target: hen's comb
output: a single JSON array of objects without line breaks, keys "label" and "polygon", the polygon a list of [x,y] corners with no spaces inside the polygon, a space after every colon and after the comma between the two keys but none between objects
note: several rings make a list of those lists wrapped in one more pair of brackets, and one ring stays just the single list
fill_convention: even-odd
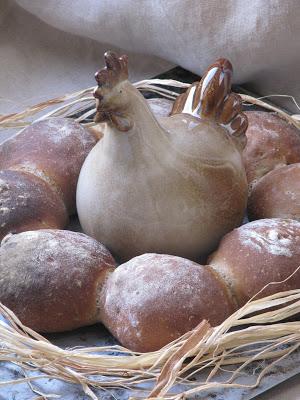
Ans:
[{"label": "hen's comb", "polygon": [[248,124],[246,115],[242,113],[242,101],[239,95],[231,93],[232,65],[227,59],[221,58],[209,67],[200,82],[194,82],[187,91],[178,97],[174,103],[171,113],[171,115],[182,113],[187,113],[197,117],[213,120],[227,129],[231,135],[237,138],[240,145],[244,147],[246,143],[246,138],[245,134]]},{"label": "hen's comb", "polygon": [[97,82],[99,87],[105,87],[112,88],[120,82],[128,79],[128,58],[125,54],[118,58],[116,54],[111,51],[109,51],[104,54],[104,58],[106,66],[95,74],[95,78]]}]

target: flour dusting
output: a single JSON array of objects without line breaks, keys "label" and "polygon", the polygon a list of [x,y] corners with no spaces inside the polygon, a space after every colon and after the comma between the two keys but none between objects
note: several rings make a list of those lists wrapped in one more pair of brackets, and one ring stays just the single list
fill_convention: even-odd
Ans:
[{"label": "flour dusting", "polygon": [[278,256],[292,257],[294,252],[297,247],[296,244],[300,237],[300,223],[294,220],[274,219],[264,219],[247,224],[239,228],[239,238],[243,245],[249,246],[251,248],[256,250],[261,253],[266,252],[273,255]]},{"label": "flour dusting", "polygon": [[[213,325],[220,323],[224,316],[229,315],[232,310],[226,291],[222,290],[222,286],[210,269],[183,258],[169,255],[155,254],[145,254],[134,258],[119,267],[108,277],[103,307],[105,314],[102,320],[105,325],[121,343],[131,348],[151,348],[161,346],[173,340],[194,327],[204,318],[208,320]],[[157,337],[151,333],[157,331],[161,336]]]},{"label": "flour dusting", "polygon": [[41,122],[42,127],[43,135],[47,136],[48,140],[53,143],[57,145],[66,144],[71,140],[72,142],[76,141],[82,148],[82,150],[96,143],[95,142],[94,137],[84,128],[80,124],[73,120],[65,118],[50,118],[46,120]]}]

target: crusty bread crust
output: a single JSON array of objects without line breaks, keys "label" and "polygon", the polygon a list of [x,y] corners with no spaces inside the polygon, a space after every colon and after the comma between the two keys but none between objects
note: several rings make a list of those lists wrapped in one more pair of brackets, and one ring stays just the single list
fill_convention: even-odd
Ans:
[{"label": "crusty bread crust", "polygon": [[176,256],[156,254],[144,254],[133,259],[117,268],[113,274],[109,275],[107,280],[100,310],[101,320],[116,338],[125,346],[136,351],[153,351],[174,340],[193,328],[205,318],[213,325],[219,324],[234,311],[235,307],[224,285],[210,268]]},{"label": "crusty bread crust", "polygon": [[288,218],[300,220],[300,163],[289,165],[273,170],[260,179],[254,187],[250,195],[248,205],[248,211],[249,219],[254,220],[264,218]]},{"label": "crusty bread crust", "polygon": [[[220,324],[238,308],[242,306],[268,284],[258,297],[262,297],[282,291],[300,288],[300,271],[294,273],[300,265],[300,221],[279,218],[254,221],[238,228],[226,235],[206,266],[176,256],[159,254],[146,254],[136,257],[115,269],[115,263],[111,255],[100,243],[85,235],[71,231],[49,230],[30,231],[4,238],[0,251],[0,301],[13,310],[25,325],[42,332],[55,332],[68,330],[101,321],[123,345],[135,351],[153,351],[176,339],[205,319],[213,326]],[[282,282],[294,274],[288,281]]]},{"label": "crusty bread crust", "polygon": [[260,111],[249,111],[245,113],[248,119],[248,128],[246,132],[247,140],[247,144],[243,152],[243,160],[247,175],[248,182],[252,187],[263,176],[272,170],[276,168],[294,163],[300,162],[300,133],[298,129],[281,118],[276,114]]},{"label": "crusty bread crust", "polygon": [[[284,280],[294,272],[300,265],[300,222],[290,219],[285,219],[264,219],[252,222],[242,226],[225,235],[220,244],[216,252],[212,254],[209,260],[209,265],[229,284],[240,307],[242,306],[255,295],[265,286],[271,282],[279,282]],[[300,270],[286,282],[269,285],[259,296],[259,298],[282,291],[300,288]]]},{"label": "crusty bread crust", "polygon": [[75,201],[78,176],[82,165],[86,157],[97,141],[91,132],[87,130],[77,122],[73,120],[65,118],[51,118],[34,123],[13,137],[4,142],[0,147],[0,170],[6,169],[19,170],[33,174],[48,183],[62,198],[70,214],[74,213],[76,208]]},{"label": "crusty bread crust", "polygon": [[107,277],[114,269],[115,263],[107,249],[95,240],[83,234],[75,232],[58,230],[38,230],[20,233],[4,239],[0,249],[0,301],[12,310],[26,326],[41,332],[56,332],[69,330],[94,323],[99,321],[99,311],[96,297],[101,295],[99,290]]},{"label": "crusty bread crust", "polygon": [[49,228],[64,228],[68,221],[68,214],[64,203],[60,196],[44,181],[32,174],[20,171],[4,170],[0,172],[0,240],[8,233],[16,233],[28,230],[44,229]]}]

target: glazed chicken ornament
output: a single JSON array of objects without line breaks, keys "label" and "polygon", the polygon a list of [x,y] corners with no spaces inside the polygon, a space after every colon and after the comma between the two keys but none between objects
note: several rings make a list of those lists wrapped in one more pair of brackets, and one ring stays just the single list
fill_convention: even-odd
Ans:
[{"label": "glazed chicken ornament", "polygon": [[230,92],[232,72],[232,66],[228,60],[220,59],[210,67],[200,82],[194,83],[174,104],[171,116],[156,119],[143,96],[128,80],[127,56],[119,57],[108,51],[105,55],[106,67],[95,74],[98,85],[94,93],[97,105],[95,122],[103,123],[104,137],[91,151],[85,161],[80,174],[77,192],[77,204],[80,221],[85,233],[97,239],[108,247],[121,262],[141,254],[150,252],[176,255],[196,260],[212,251],[223,236],[241,223],[246,205],[247,193],[247,183],[240,155],[246,140],[247,117],[241,112],[241,100],[239,96]]}]

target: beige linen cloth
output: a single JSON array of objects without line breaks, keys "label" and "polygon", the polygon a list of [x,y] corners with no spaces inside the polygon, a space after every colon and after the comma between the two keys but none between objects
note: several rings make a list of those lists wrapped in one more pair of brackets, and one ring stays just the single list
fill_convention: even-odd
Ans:
[{"label": "beige linen cloth", "polygon": [[[179,65],[198,74],[202,74],[206,67],[218,57],[228,57],[234,65],[234,81],[239,83],[262,95],[285,94],[293,96],[300,104],[300,0],[294,0],[17,0],[0,0],[0,114],[18,111],[43,100],[95,85],[94,72],[103,65],[103,52],[109,48],[129,53],[131,79],[136,80],[152,76],[168,69],[175,65]],[[263,399],[300,399],[300,385],[286,385],[284,393],[268,395]],[[291,101],[285,104],[293,113],[300,113]]]},{"label": "beige linen cloth", "polygon": [[[94,85],[93,73],[103,65],[102,53],[108,48],[121,49],[130,54],[130,67],[132,80],[152,76],[176,64],[199,74],[218,57],[228,57],[234,65],[234,80],[245,85],[260,94],[292,94],[300,103],[300,0],[294,0],[71,0],[0,0],[0,113],[9,112],[51,97]],[[291,111],[299,113],[290,101],[288,105]],[[10,99],[3,101],[3,97]]]}]

